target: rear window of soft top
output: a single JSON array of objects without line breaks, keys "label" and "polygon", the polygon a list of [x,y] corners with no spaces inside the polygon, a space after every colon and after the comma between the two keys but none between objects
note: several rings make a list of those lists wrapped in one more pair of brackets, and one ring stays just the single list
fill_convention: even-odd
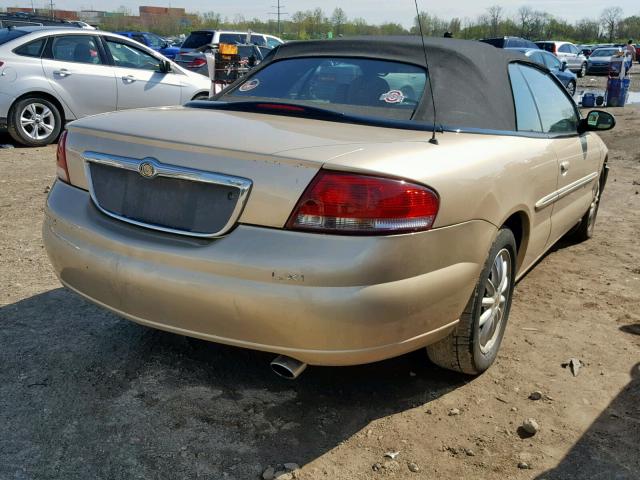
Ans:
[{"label": "rear window of soft top", "polygon": [[273,62],[247,79],[237,87],[221,96],[221,100],[230,102],[239,101],[274,101],[321,108],[341,113],[404,120],[411,119],[424,94],[427,77],[427,71],[419,66],[392,61],[342,57],[314,57],[312,58],[291,58]]}]

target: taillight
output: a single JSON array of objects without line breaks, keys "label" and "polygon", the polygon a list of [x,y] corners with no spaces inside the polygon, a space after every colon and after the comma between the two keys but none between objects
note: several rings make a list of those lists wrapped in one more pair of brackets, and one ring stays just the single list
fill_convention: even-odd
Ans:
[{"label": "taillight", "polygon": [[58,140],[57,151],[57,177],[64,182],[69,183],[69,175],[67,163],[66,158],[66,145],[67,133],[66,129],[60,136]]},{"label": "taillight", "polygon": [[200,67],[206,64],[206,59],[199,57],[191,61],[188,65],[190,67]]},{"label": "taillight", "polygon": [[424,186],[401,180],[342,172],[321,170],[304,192],[289,219],[285,228],[296,230],[304,230],[338,234],[387,234],[413,232],[427,230],[432,227],[439,208],[439,198],[434,191]]}]

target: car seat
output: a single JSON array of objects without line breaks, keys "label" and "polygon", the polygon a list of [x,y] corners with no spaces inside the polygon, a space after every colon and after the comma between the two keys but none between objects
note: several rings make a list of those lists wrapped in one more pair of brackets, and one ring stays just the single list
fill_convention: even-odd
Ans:
[{"label": "car seat", "polygon": [[91,49],[87,43],[79,43],[74,47],[73,59],[74,61],[84,63],[94,63],[94,58],[91,54]]},{"label": "car seat", "polygon": [[369,106],[382,106],[383,102],[379,99],[382,95],[390,90],[389,84],[383,79],[376,75],[361,75],[352,82],[349,91],[349,103],[356,105]]}]

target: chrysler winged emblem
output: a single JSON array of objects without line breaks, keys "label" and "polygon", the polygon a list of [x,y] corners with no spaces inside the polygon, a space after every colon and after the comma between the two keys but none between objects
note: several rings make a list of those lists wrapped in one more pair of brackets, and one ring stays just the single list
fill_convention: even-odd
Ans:
[{"label": "chrysler winged emblem", "polygon": [[145,178],[150,178],[148,179],[155,177],[157,173],[156,170],[155,166],[151,162],[147,161],[144,161],[139,165],[138,170],[141,176]]}]

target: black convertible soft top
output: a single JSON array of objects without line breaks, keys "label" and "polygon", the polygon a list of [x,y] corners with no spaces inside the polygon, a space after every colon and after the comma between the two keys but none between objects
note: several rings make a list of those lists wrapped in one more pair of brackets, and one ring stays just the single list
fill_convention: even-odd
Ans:
[{"label": "black convertible soft top", "polygon": [[[530,64],[538,68],[542,67],[532,63],[522,54],[497,48],[481,42],[444,38],[425,38],[429,70],[429,79],[432,83],[433,95],[437,112],[437,124],[452,127],[516,131],[516,123],[514,105],[508,72],[508,64],[516,61]],[[259,70],[276,61],[298,57],[355,57],[390,60],[413,64],[425,67],[425,58],[420,36],[385,37],[364,37],[327,40],[290,42],[280,46],[259,66]],[[414,115],[413,121],[428,123],[433,123],[433,105],[428,83],[425,94]]]}]

